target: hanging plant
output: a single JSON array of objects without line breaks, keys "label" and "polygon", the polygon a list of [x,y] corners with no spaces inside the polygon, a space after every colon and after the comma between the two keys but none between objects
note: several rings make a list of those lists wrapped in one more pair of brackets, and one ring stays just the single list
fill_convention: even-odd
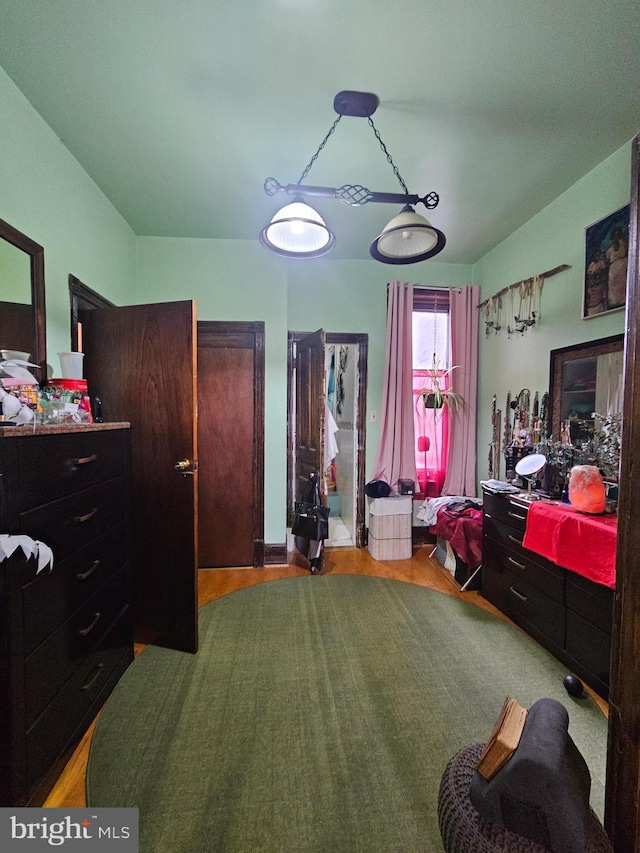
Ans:
[{"label": "hanging plant", "polygon": [[462,409],[466,405],[463,397],[455,392],[451,388],[443,387],[448,384],[447,380],[451,375],[453,370],[460,366],[455,364],[446,369],[435,360],[427,372],[426,380],[429,386],[419,394],[425,408],[436,409],[446,408],[450,411]]}]

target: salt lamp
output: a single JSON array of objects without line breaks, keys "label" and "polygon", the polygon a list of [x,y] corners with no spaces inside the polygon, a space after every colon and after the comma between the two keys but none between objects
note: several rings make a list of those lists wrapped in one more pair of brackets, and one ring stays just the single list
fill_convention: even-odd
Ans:
[{"label": "salt lamp", "polygon": [[578,511],[593,514],[599,514],[605,511],[605,488],[602,476],[597,466],[579,465],[571,468],[568,493],[571,505]]}]

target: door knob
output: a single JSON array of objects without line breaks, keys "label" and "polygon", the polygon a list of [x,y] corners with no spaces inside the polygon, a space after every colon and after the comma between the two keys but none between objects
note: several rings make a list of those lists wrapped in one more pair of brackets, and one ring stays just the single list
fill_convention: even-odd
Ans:
[{"label": "door knob", "polygon": [[192,475],[194,474],[194,471],[197,467],[197,461],[192,462],[190,459],[185,459],[178,461],[175,465],[175,469],[183,474],[183,476]]}]

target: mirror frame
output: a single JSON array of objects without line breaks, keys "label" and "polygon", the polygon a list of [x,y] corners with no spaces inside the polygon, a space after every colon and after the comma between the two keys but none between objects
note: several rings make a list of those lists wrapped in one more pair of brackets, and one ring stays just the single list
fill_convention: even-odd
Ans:
[{"label": "mirror frame", "polygon": [[0,238],[12,244],[30,256],[31,284],[31,301],[33,320],[33,334],[32,357],[39,366],[41,373],[39,377],[39,382],[45,382],[47,378],[46,325],[44,266],[44,251],[43,247],[0,218]]},{"label": "mirror frame", "polygon": [[566,363],[574,360],[593,357],[613,352],[624,352],[624,332],[620,334],[552,350],[550,354],[549,403],[548,437],[554,437],[555,441],[560,441],[561,422],[562,384],[563,368]]}]

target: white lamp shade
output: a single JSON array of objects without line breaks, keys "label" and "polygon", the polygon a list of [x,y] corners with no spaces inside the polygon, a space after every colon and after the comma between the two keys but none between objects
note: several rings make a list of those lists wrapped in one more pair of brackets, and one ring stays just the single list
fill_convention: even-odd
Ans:
[{"label": "white lamp shade", "polygon": [[378,238],[371,244],[370,253],[375,259],[385,263],[395,264],[412,263],[428,259],[439,253],[444,247],[446,241],[443,233],[434,227],[424,218],[407,205],[400,214],[395,217],[387,224]]},{"label": "white lamp shade", "polygon": [[273,217],[269,225],[264,228],[260,235],[260,243],[274,253],[285,257],[296,258],[319,257],[331,251],[335,245],[335,237],[317,211],[302,201],[295,201],[280,209]]}]

